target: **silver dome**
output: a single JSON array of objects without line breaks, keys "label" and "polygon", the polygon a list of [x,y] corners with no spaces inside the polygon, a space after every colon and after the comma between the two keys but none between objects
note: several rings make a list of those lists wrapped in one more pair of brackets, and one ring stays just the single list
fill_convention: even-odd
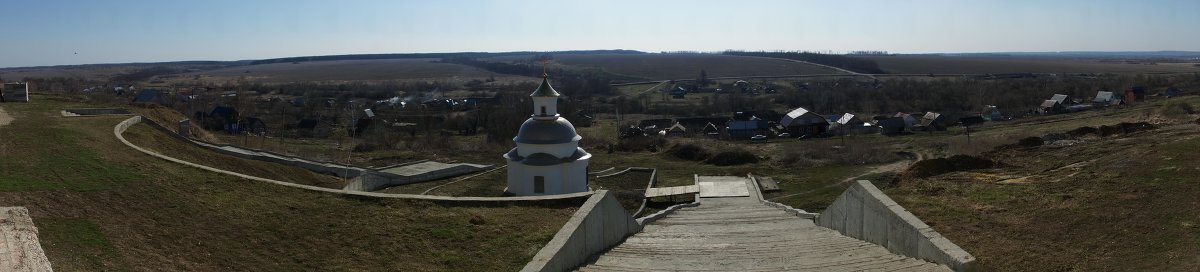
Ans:
[{"label": "silver dome", "polygon": [[530,118],[522,124],[517,135],[513,140],[518,143],[531,144],[556,144],[569,143],[581,139],[572,124],[564,118],[558,118],[555,120],[539,120],[534,118]]}]

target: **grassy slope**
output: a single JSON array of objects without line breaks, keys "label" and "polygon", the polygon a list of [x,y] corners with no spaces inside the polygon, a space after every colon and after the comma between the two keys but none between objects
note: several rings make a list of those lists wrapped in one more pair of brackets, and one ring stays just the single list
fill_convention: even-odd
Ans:
[{"label": "grassy slope", "polygon": [[[5,110],[18,119],[0,130],[2,161],[0,206],[28,206],[51,262],[58,271],[128,270],[147,271],[182,270],[194,271],[396,270],[515,270],[522,266],[558,230],[579,203],[564,203],[542,207],[505,206],[493,207],[452,206],[418,201],[363,199],[311,192],[234,178],[156,159],[124,146],[111,136],[112,126],[126,117],[63,118],[55,116],[61,107],[80,106],[51,97],[38,97],[34,104],[4,104]],[[472,218],[482,219],[482,224],[470,224]]]},{"label": "grassy slope", "polygon": [[[1008,271],[1123,270],[1163,270],[1188,271],[1200,265],[1200,205],[1195,196],[1200,193],[1200,184],[1193,179],[1200,171],[1196,163],[1200,158],[1200,127],[1190,121],[1166,126],[1157,130],[1104,138],[1087,136],[1083,142],[1070,145],[1007,150],[986,155],[1007,165],[994,169],[946,174],[909,182],[884,190],[908,209],[981,260],[984,270]],[[1090,112],[1041,118],[1032,122],[1014,124],[995,130],[999,133],[1024,127],[1061,132],[1078,126],[1116,123],[1144,116],[1145,110],[1157,108],[1161,104],[1157,102],[1127,110]],[[1197,97],[1185,97],[1186,101],[1197,104]]]}]

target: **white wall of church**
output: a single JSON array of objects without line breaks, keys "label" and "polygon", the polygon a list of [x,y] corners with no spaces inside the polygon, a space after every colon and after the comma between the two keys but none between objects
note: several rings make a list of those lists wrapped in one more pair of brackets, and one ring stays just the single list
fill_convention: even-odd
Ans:
[{"label": "white wall of church", "polygon": [[578,142],[569,142],[571,143],[555,144],[533,144],[517,143],[517,150],[519,155],[523,157],[538,153],[544,153],[552,155],[559,158],[565,158],[571,156],[578,146]]},{"label": "white wall of church", "polygon": [[541,110],[542,106],[546,108],[546,115],[553,116],[557,114],[556,108],[556,104],[558,97],[533,97],[534,108],[535,112],[534,115],[542,116]]},{"label": "white wall of church", "polygon": [[[535,166],[525,165],[518,162],[510,162],[507,169],[508,177],[508,192],[518,195],[564,194],[588,191],[587,182],[587,171],[588,159],[583,159],[569,163],[547,166]],[[534,192],[534,176],[543,176],[545,182],[544,193],[539,194]]]}]

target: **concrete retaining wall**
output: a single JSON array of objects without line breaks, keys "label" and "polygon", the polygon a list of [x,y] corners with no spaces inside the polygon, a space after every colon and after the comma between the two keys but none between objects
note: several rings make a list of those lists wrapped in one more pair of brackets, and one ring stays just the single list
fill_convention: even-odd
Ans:
[{"label": "concrete retaining wall", "polygon": [[27,209],[23,207],[0,207],[0,245],[0,271],[26,271],[30,272],[41,271],[52,271],[52,267],[41,246],[38,237],[38,231],[33,222]]},{"label": "concrete retaining wall", "polygon": [[404,194],[391,194],[341,190],[294,183],[258,177],[211,167],[182,160],[142,148],[126,140],[122,134],[131,126],[142,122],[143,118],[139,116],[135,116],[121,122],[114,126],[114,136],[124,144],[138,151],[161,159],[212,172],[218,173],[300,189],[345,195],[369,197],[428,200],[438,202],[466,203],[470,202],[481,203],[506,203],[562,200],[586,197],[592,196],[593,192],[583,192],[570,194],[509,197],[459,197]]},{"label": "concrete retaining wall", "polygon": [[558,232],[550,242],[546,244],[521,271],[569,271],[587,263],[590,257],[603,252],[623,242],[625,238],[640,231],[641,227],[609,192],[604,190],[598,191],[589,198]]},{"label": "concrete retaining wall", "polygon": [[976,259],[971,255],[938,233],[891,199],[868,181],[860,180],[854,183],[814,220],[817,225],[833,229],[845,235],[883,246],[893,253],[945,265],[956,271],[972,271]]},{"label": "concrete retaining wall", "polygon": [[399,175],[377,171],[365,171],[343,188],[345,190],[368,191],[373,191],[389,187],[414,183],[434,180],[462,175],[474,172],[482,171],[490,168],[490,165],[485,167],[478,167],[460,164],[447,168],[436,170],[414,175]]}]

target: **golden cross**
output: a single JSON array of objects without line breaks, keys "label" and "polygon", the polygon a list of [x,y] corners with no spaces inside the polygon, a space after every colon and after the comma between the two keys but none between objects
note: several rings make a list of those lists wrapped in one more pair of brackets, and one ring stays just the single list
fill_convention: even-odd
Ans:
[{"label": "golden cross", "polygon": [[543,77],[548,77],[547,67],[548,65],[549,60],[548,59],[544,59],[543,61],[542,59],[543,69]]}]

